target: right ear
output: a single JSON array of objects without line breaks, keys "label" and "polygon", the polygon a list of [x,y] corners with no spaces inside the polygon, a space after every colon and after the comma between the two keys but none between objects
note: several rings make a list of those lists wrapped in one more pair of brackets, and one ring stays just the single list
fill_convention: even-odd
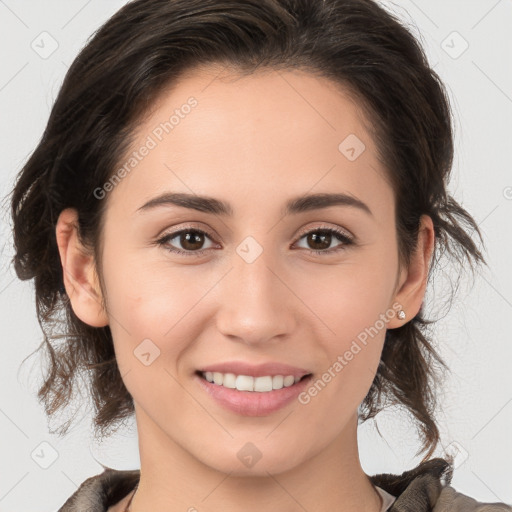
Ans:
[{"label": "right ear", "polygon": [[85,323],[94,327],[102,327],[108,325],[108,317],[102,305],[103,299],[95,266],[94,256],[83,247],[78,238],[78,217],[76,209],[68,208],[60,213],[56,226],[56,236],[63,272],[64,285],[73,310],[77,317]]}]

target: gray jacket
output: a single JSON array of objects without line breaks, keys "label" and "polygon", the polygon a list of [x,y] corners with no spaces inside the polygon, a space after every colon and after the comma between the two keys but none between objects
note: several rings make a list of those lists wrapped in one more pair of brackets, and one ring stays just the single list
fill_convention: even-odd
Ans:
[{"label": "gray jacket", "polygon": [[[512,506],[500,502],[488,503],[483,503],[458,492],[449,485],[452,478],[453,468],[452,463],[441,458],[435,458],[420,464],[415,468],[404,472],[400,475],[385,473],[369,476],[373,484],[380,487],[397,498],[388,512],[512,512]],[[68,499],[58,512],[106,512],[109,507],[115,504],[132,491],[139,480],[140,470],[115,470],[104,466],[104,472],[84,481],[74,494]]]}]

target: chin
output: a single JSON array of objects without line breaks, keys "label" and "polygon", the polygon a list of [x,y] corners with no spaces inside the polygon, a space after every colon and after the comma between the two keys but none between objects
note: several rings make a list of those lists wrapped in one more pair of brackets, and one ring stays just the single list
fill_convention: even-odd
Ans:
[{"label": "chin", "polygon": [[299,452],[291,445],[287,451],[282,445],[278,447],[268,445],[269,443],[260,442],[256,441],[252,444],[249,440],[245,443],[237,441],[235,451],[227,448],[218,454],[214,453],[211,457],[206,458],[202,457],[200,459],[203,463],[220,472],[240,477],[255,476],[268,477],[269,473],[275,475],[292,470],[303,462],[305,455]]}]

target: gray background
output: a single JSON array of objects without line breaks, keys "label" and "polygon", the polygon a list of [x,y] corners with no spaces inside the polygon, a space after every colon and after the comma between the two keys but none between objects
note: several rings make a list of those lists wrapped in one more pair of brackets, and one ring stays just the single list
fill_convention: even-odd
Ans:
[{"label": "gray background", "polygon": [[[512,358],[512,343],[508,321],[512,315],[511,229],[512,205],[511,141],[512,115],[512,0],[407,0],[381,3],[398,14],[421,39],[432,64],[448,86],[456,125],[456,156],[450,191],[475,218],[484,234],[489,265],[473,281],[465,279],[452,309],[438,322],[435,334],[440,353],[452,369],[441,392],[439,418],[443,446],[436,454],[456,453],[456,468],[451,485],[481,501],[504,501],[512,504],[512,372],[508,369]],[[35,397],[43,361],[35,354],[20,369],[21,361],[37,348],[42,338],[36,318],[32,283],[18,281],[8,264],[12,253],[8,236],[9,222],[7,212],[2,208],[0,224],[0,330],[2,337],[2,382],[0,388],[0,511],[56,511],[86,478],[102,471],[101,463],[119,469],[138,467],[139,459],[134,422],[101,446],[91,440],[90,416],[85,405],[77,410],[78,425],[63,439],[49,433],[47,420]],[[2,60],[0,71],[1,144],[0,191],[3,198],[12,185],[14,177],[40,139],[52,105],[70,63],[91,34],[125,2],[92,0],[40,1],[0,0],[0,40]],[[359,439],[362,465],[367,474],[405,471],[420,462],[414,455],[419,446],[410,416],[390,408],[360,427]],[[428,291],[429,302],[435,305],[447,290],[439,280],[435,288]]]}]

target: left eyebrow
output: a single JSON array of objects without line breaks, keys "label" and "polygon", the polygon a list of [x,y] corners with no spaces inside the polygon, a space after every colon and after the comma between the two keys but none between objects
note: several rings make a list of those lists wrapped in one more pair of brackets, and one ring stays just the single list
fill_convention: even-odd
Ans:
[{"label": "left eyebrow", "polygon": [[[153,198],[137,209],[137,211],[146,211],[161,206],[173,205],[212,214],[224,216],[233,216],[234,212],[232,206],[228,203],[215,198],[185,193],[164,193]],[[359,209],[372,217],[373,214],[368,206],[359,199],[351,195],[344,193],[317,193],[293,198],[287,201],[282,212],[283,216],[293,214],[297,214],[309,211],[334,206],[346,206]]]}]

